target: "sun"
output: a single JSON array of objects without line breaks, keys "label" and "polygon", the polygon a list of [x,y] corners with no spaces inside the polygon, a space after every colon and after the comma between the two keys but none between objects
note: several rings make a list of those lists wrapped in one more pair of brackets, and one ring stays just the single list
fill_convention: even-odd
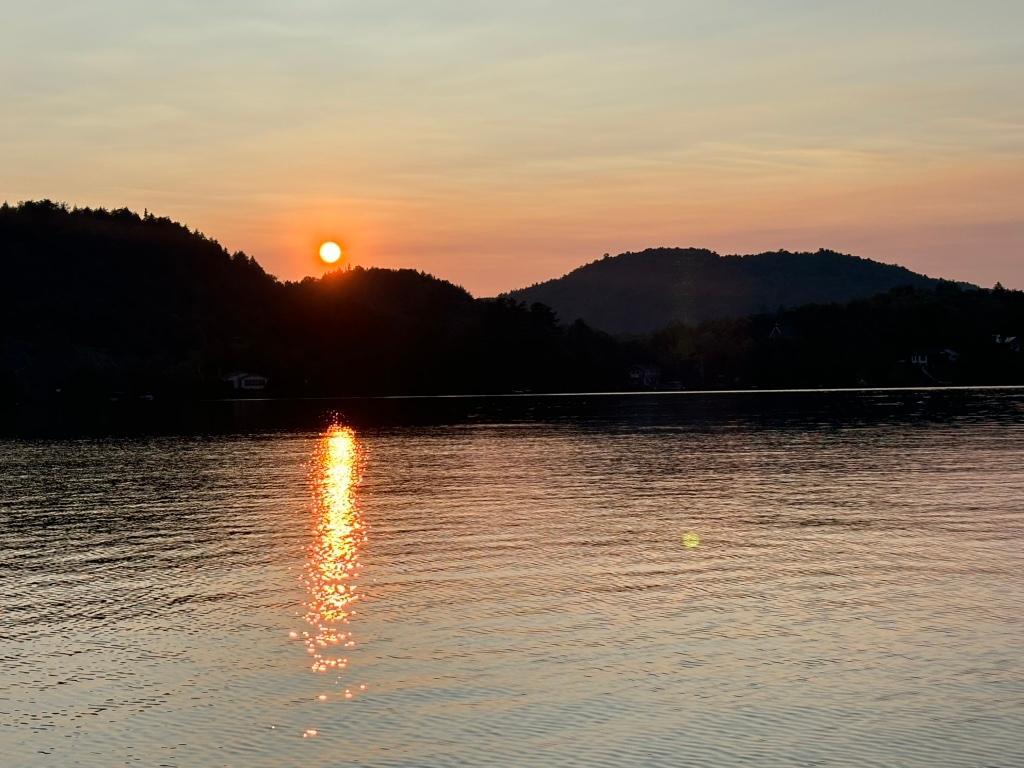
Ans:
[{"label": "sun", "polygon": [[338,243],[331,241],[326,241],[319,246],[319,256],[322,261],[327,264],[336,264],[342,257],[342,250]]}]

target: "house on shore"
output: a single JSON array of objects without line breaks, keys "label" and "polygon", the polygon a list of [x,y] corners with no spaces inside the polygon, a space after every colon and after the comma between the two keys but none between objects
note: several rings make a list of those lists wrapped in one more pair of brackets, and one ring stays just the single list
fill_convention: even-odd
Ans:
[{"label": "house on shore", "polygon": [[259,374],[246,372],[234,372],[222,378],[222,381],[228,385],[236,392],[243,392],[247,393],[256,392],[261,392],[265,390],[269,381],[267,377]]},{"label": "house on shore", "polygon": [[1018,354],[1021,350],[1021,342],[1020,337],[1000,334],[993,334],[993,340],[996,345],[1001,348]]},{"label": "house on shore", "polygon": [[634,388],[643,389],[654,389],[659,386],[661,373],[659,367],[648,365],[634,365],[630,370],[629,375],[630,383]]}]

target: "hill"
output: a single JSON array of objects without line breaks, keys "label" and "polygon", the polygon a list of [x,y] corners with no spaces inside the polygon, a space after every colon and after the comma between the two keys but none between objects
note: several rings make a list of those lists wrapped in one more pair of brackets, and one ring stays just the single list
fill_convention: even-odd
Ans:
[{"label": "hill", "polygon": [[0,397],[34,397],[208,396],[228,393],[226,379],[233,372],[252,372],[268,379],[267,395],[319,395],[502,391],[511,389],[572,387],[575,383],[603,381],[616,358],[605,350],[612,341],[581,327],[562,329],[547,308],[528,308],[506,300],[477,300],[460,287],[413,270],[351,269],[293,283],[278,282],[245,253],[230,254],[215,241],[170,220],[127,210],[75,209],[45,201],[0,206]]},{"label": "hill", "polygon": [[513,300],[542,303],[553,308],[564,323],[580,319],[592,326],[614,334],[644,334],[678,323],[695,324],[710,320],[742,316],[811,303],[841,303],[882,293],[897,287],[932,287],[937,281],[904,268],[825,250],[812,253],[771,252],[745,256],[722,256],[704,249],[658,248],[601,259],[587,264],[559,278],[508,293]]},{"label": "hill", "polygon": [[[145,399],[186,400],[224,396],[309,396],[594,391],[655,388],[744,388],[1024,383],[1024,292],[971,289],[837,254],[770,254],[738,260],[747,276],[762,270],[765,282],[782,288],[775,270],[796,281],[799,268],[809,275],[806,284],[831,286],[831,302],[844,294],[838,275],[847,275],[847,290],[874,292],[888,279],[912,285],[848,303],[813,304],[732,318],[669,325],[649,334],[619,340],[578,321],[563,326],[549,307],[510,298],[476,299],[458,286],[414,270],[351,269],[297,282],[280,282],[244,253],[229,254],[215,241],[170,220],[123,210],[73,209],[47,201],[0,207],[0,410],[35,403],[46,413],[57,400],[85,413],[98,402]],[[720,263],[737,264],[709,252],[656,252],[627,255],[581,269],[586,273],[661,260],[704,263],[703,271],[721,276]],[[237,392],[238,373],[254,374],[257,390]],[[718,283],[718,296],[750,297]],[[650,308],[639,298],[632,306],[640,317]],[[705,295],[692,294],[711,311],[715,308]],[[798,285],[783,294],[798,302]],[[686,265],[678,271],[694,275],[702,270]]]}]

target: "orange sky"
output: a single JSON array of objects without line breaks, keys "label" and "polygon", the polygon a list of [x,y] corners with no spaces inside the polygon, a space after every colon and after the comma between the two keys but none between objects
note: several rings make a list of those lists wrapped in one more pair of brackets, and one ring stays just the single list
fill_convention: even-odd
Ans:
[{"label": "orange sky", "polygon": [[724,253],[832,248],[955,279],[1024,287],[1024,50],[1019,44],[1024,6],[1014,2],[869,2],[833,7],[797,0],[758,4],[731,2],[619,2],[422,3],[176,3],[169,8],[103,0],[89,4],[56,3],[51,15],[13,9],[0,30],[0,97],[7,107],[0,128],[0,197],[9,201],[46,197],[76,204],[145,208],[197,227],[229,248],[245,250],[282,278],[321,272],[315,249],[321,239],[337,239],[357,264],[421,268],[485,296],[557,275],[605,253],[669,245],[709,247]]}]

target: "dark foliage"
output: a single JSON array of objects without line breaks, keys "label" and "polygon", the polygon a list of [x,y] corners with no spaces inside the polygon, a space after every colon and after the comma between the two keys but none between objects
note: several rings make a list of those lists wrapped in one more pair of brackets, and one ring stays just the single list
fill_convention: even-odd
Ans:
[{"label": "dark foliage", "polygon": [[900,267],[824,250],[813,253],[792,253],[784,251],[746,256],[721,256],[709,250],[659,248],[604,258],[581,267],[562,277],[510,293],[513,298],[528,302],[540,302],[552,307],[566,322],[580,318],[592,326],[614,334],[640,334],[653,332],[674,323],[694,324],[710,320],[743,316],[811,303],[845,302],[878,294],[900,286],[928,287],[937,281]]},{"label": "dark foliage", "polygon": [[[412,270],[354,269],[296,283],[280,283],[244,253],[228,254],[218,243],[167,219],[118,210],[72,209],[45,201],[0,208],[0,404],[36,399],[185,398],[233,395],[224,378],[235,371],[257,373],[269,381],[261,396],[303,396],[570,391],[670,387],[790,387],[1024,382],[1024,361],[1018,340],[1024,329],[1024,294],[1018,291],[967,289],[839,254],[770,254],[751,258],[764,283],[780,284],[771,274],[772,263],[793,283],[824,284],[850,267],[866,270],[858,281],[849,276],[858,291],[869,291],[879,266],[894,281],[911,275],[919,285],[846,304],[817,304],[745,317],[674,325],[633,340],[616,339],[577,320],[564,326],[550,307],[509,297],[479,301],[457,286]],[[607,261],[681,257],[709,263],[730,262],[707,252],[642,253]],[[649,305],[637,297],[637,313]],[[797,284],[786,295],[800,295]]]},{"label": "dark foliage", "polygon": [[901,288],[872,298],[841,305],[812,305],[739,319],[712,321],[696,326],[672,326],[653,335],[643,345],[650,363],[658,367],[663,380],[674,380],[688,388],[766,388],[1001,384],[1024,383],[1024,359],[1020,342],[1024,324],[1024,292],[967,288],[943,281],[933,289]]},{"label": "dark foliage", "polygon": [[479,301],[457,286],[411,270],[354,269],[296,283],[280,283],[244,253],[228,254],[218,243],[167,219],[118,210],[75,209],[45,201],[0,207],[0,322],[0,387],[10,397],[70,396],[206,395],[227,394],[223,378],[234,371],[256,372],[269,378],[268,394],[313,395],[475,392],[577,388],[585,383],[613,387],[624,366],[616,359],[617,345],[608,337],[581,326],[562,329],[549,309],[506,300]]}]

